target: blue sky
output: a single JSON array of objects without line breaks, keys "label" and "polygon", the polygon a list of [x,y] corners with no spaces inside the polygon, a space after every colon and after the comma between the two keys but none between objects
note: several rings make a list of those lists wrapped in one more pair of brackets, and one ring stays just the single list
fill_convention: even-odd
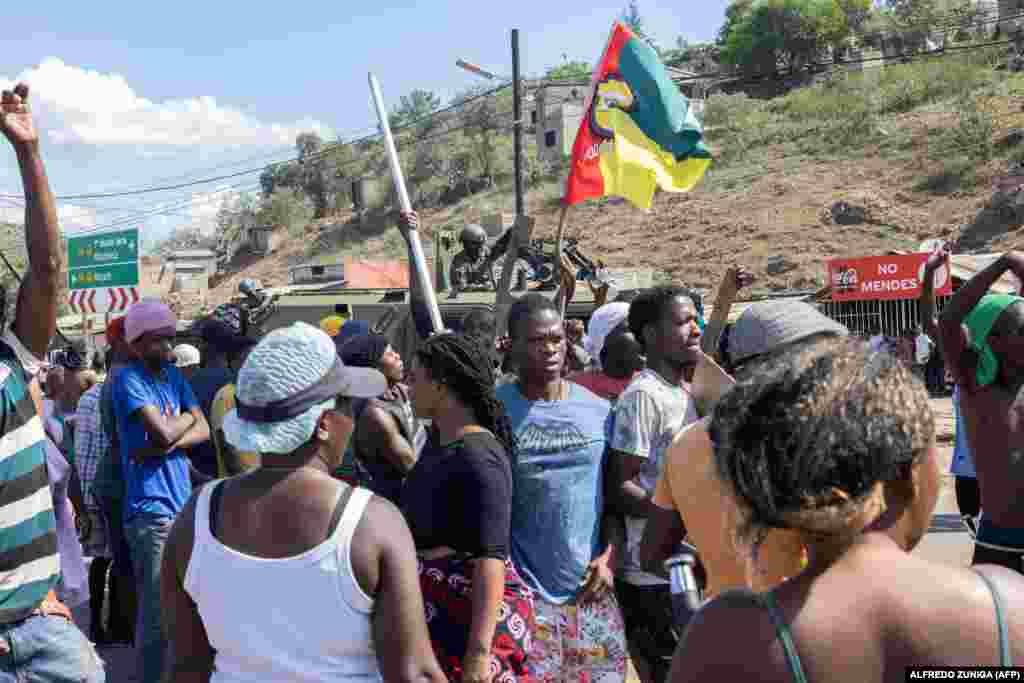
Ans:
[{"label": "blue sky", "polygon": [[[3,48],[0,52],[0,85],[25,77],[35,87],[34,107],[44,132],[44,150],[54,189],[58,194],[90,193],[201,178],[253,167],[288,156],[295,133],[312,128],[329,137],[367,131],[374,121],[365,78],[368,71],[376,72],[389,106],[413,88],[430,89],[446,97],[482,80],[454,67],[459,57],[498,71],[510,72],[509,30],[519,27],[524,73],[534,76],[567,58],[594,62],[612,22],[627,2],[571,0],[524,0],[508,3],[461,0],[438,3],[380,0],[353,9],[348,2],[247,3],[183,0],[176,3],[59,2],[5,4]],[[62,217],[67,232],[133,217],[128,211],[167,209],[168,215],[137,219],[146,234],[163,234],[179,225],[208,222],[219,203],[208,194],[225,188],[215,184],[190,190],[63,205]],[[649,32],[667,47],[680,35],[692,40],[712,40],[721,23],[728,0],[639,0]],[[0,194],[21,194],[12,154],[0,163]],[[257,174],[230,182],[256,184]]]}]

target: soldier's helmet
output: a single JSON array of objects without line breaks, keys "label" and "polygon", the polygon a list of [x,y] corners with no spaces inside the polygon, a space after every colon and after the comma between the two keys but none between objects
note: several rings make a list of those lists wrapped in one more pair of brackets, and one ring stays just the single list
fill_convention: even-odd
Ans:
[{"label": "soldier's helmet", "polygon": [[487,234],[482,226],[474,224],[469,224],[460,232],[460,242],[464,244],[470,243],[477,244],[484,244],[487,239]]},{"label": "soldier's helmet", "polygon": [[241,281],[238,286],[239,292],[244,295],[253,295],[263,290],[260,282],[250,278],[246,278]]}]

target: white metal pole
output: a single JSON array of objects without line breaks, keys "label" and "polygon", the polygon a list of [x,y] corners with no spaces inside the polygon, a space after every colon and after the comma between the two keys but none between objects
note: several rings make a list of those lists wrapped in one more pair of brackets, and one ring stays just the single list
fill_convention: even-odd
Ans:
[{"label": "white metal pole", "polygon": [[[412,208],[407,192],[399,160],[390,128],[379,85],[375,76],[370,72],[369,82],[383,137],[396,192],[402,212],[409,212]],[[435,332],[441,332],[444,328],[437,301],[435,291],[427,270],[425,258],[418,230],[410,230],[409,238],[415,273],[426,303]]]}]

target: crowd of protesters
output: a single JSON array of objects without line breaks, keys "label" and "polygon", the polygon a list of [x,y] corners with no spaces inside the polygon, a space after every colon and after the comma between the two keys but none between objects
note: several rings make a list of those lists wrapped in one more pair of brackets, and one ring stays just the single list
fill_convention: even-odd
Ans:
[{"label": "crowd of protesters", "polygon": [[[570,272],[554,296],[521,292],[506,311],[470,311],[455,331],[434,329],[415,291],[405,330],[419,341],[404,359],[393,336],[344,315],[283,327],[259,338],[227,319],[203,319],[189,330],[195,343],[177,344],[180,322],[162,301],[145,299],[108,324],[103,359],[79,341],[52,355],[62,257],[57,218],[23,84],[3,93],[0,127],[16,153],[25,188],[29,265],[0,346],[0,680],[103,681],[106,675],[95,645],[132,644],[141,682],[338,680],[612,683],[625,680],[630,661],[644,683],[691,680],[900,681],[907,666],[1010,665],[1024,626],[1024,508],[1017,493],[1021,431],[1016,399],[1024,380],[1024,298],[989,293],[1006,271],[1024,279],[1024,257],[1008,253],[963,286],[937,316],[930,278],[947,252],[929,258],[920,305],[922,326],[889,344],[878,333],[865,342],[806,302],[770,301],[751,304],[726,332],[728,310],[750,275],[729,270],[707,321],[699,295],[680,287],[656,287],[621,301],[598,287],[598,306],[587,323],[563,317],[576,280]],[[934,358],[953,375],[957,436],[953,467],[958,502],[977,545],[971,570],[933,564],[909,554],[926,532],[940,489],[934,422],[925,383],[934,389]],[[681,576],[698,584],[700,602],[686,615],[676,609]],[[693,574],[676,574],[665,562],[691,551]],[[89,605],[88,638],[72,621],[70,608]],[[398,219],[403,236],[419,222],[411,212]]]}]

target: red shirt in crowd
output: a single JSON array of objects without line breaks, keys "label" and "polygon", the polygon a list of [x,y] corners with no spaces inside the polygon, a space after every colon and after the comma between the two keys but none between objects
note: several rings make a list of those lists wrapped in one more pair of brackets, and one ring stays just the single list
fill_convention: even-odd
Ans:
[{"label": "red shirt in crowd", "polygon": [[617,379],[608,376],[599,371],[590,370],[573,374],[567,379],[589,390],[600,397],[610,401],[616,401],[632,380],[632,377],[624,379]]}]

